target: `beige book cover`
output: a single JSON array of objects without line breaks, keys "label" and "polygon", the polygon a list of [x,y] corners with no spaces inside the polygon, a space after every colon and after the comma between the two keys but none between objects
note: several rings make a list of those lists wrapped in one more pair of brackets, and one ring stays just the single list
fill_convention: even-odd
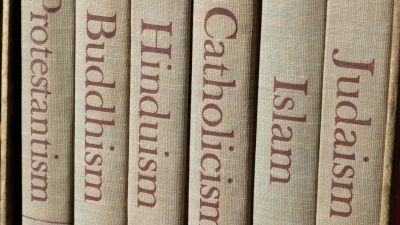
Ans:
[{"label": "beige book cover", "polygon": [[20,1],[1,0],[2,12],[2,39],[1,70],[1,160],[0,175],[1,179],[0,186],[0,197],[1,201],[0,220],[1,225],[21,225],[21,176],[14,176],[21,173],[21,161],[20,128],[21,124],[20,119],[20,99],[21,93],[20,86],[21,82],[20,71],[20,6]]},{"label": "beige book cover", "polygon": [[186,197],[188,144],[189,102],[191,24],[191,1],[185,0],[166,0],[162,1],[154,0],[145,1],[139,0],[133,0],[131,4],[131,75],[130,98],[129,168],[128,203],[128,224],[133,225],[147,224],[156,225],[186,225]]},{"label": "beige book cover", "polygon": [[317,225],[369,225],[380,224],[381,217],[382,187],[384,169],[384,157],[387,151],[385,147],[386,139],[391,134],[387,130],[387,113],[390,70],[392,27],[393,1],[389,0],[376,1],[372,0],[358,0],[352,1],[338,0],[328,2],[323,83],[319,171],[318,182],[317,213]]},{"label": "beige book cover", "polygon": [[255,137],[256,95],[258,63],[258,55],[259,25],[261,1],[250,0],[217,1],[209,0],[195,0],[193,8],[192,76],[190,137],[189,206],[188,225],[208,224],[235,225],[247,225],[252,223],[253,176]]},{"label": "beige book cover", "polygon": [[73,112],[74,78],[74,21],[75,1],[59,1],[55,2],[37,1],[22,1],[21,9],[22,21],[21,39],[22,43],[22,144],[22,225],[33,225],[54,223],[61,224],[73,224],[73,164],[72,160],[73,152]]},{"label": "beige book cover", "polygon": [[262,15],[258,101],[256,151],[256,156],[254,186],[254,225],[276,224],[293,225],[311,225],[315,224],[319,142],[322,75],[323,71],[326,0],[303,0],[299,1],[263,0]]},{"label": "beige book cover", "polygon": [[129,94],[129,48],[130,0],[99,0],[95,1],[81,0],[76,2],[76,36],[75,105],[75,170],[74,225],[81,225],[93,224],[100,225],[126,225],[127,221],[128,140]]}]

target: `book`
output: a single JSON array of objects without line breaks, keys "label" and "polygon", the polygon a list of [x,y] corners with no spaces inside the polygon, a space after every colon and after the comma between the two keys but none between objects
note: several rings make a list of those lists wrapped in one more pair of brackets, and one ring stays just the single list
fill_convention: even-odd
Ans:
[{"label": "book", "polygon": [[373,1],[351,1],[339,0],[327,2],[327,15],[322,103],[320,147],[317,207],[317,224],[331,225],[338,224],[356,224],[360,225],[381,224],[381,209],[383,176],[384,172],[384,157],[389,149],[384,145],[390,133],[386,130],[389,117],[387,115],[391,50],[393,0]]},{"label": "book", "polygon": [[227,224],[244,225],[251,224],[252,217],[253,171],[255,132],[256,99],[260,6],[261,1],[247,0],[225,1],[195,0],[193,8],[192,74],[191,102],[190,143],[190,154],[188,216],[188,225],[207,224]]},{"label": "book", "polygon": [[188,145],[190,60],[191,24],[191,1],[183,0],[167,0],[163,1],[153,0],[147,1],[133,0],[131,4],[131,82],[130,91],[129,174],[128,197],[128,224],[177,225],[186,223],[186,196]]},{"label": "book", "polygon": [[60,2],[22,1],[21,9],[22,13],[22,103],[22,208],[22,224],[46,224],[51,223],[72,224],[73,220],[73,175],[73,133],[74,61],[75,1]]},{"label": "book", "polygon": [[21,153],[21,93],[21,73],[20,69],[21,55],[21,14],[20,10],[21,6],[21,1],[1,0],[2,16],[2,41],[1,46],[2,48],[1,61],[1,139],[0,186],[0,225],[17,225],[21,224]]},{"label": "book", "polygon": [[76,2],[76,35],[75,106],[75,170],[74,223],[78,225],[83,224],[110,225],[125,225],[127,221],[128,153],[129,81],[129,32],[130,4],[129,0],[101,0],[95,1],[83,0]]},{"label": "book", "polygon": [[305,0],[299,1],[263,0],[262,15],[258,99],[256,150],[254,188],[254,215],[253,224],[257,225],[266,224],[315,224],[319,144],[322,75],[323,71],[325,24],[325,8],[326,0]]}]

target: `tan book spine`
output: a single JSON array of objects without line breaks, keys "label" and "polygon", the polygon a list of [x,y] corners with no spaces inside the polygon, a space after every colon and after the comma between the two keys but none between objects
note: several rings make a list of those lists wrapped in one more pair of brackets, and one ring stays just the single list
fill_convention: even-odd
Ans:
[{"label": "tan book spine", "polygon": [[327,16],[322,103],[320,148],[317,207],[317,225],[364,225],[379,224],[382,198],[382,184],[383,180],[387,113],[391,50],[393,0],[358,0],[354,1],[339,0],[327,2]]},{"label": "tan book spine", "polygon": [[383,181],[382,186],[382,195],[380,217],[380,225],[389,225],[391,196],[392,177],[393,155],[395,135],[397,103],[398,99],[399,66],[400,36],[400,0],[394,0],[393,7],[393,16],[392,29],[391,46],[390,69],[388,89],[388,103],[387,108],[386,133],[384,159]]},{"label": "tan book spine", "polygon": [[303,0],[299,1],[263,0],[262,16],[258,100],[255,177],[254,210],[254,225],[278,224],[293,225],[313,225],[315,221],[318,165],[320,116],[322,76],[323,71],[326,0]]},{"label": "tan book spine", "polygon": [[191,29],[191,1],[185,0],[151,0],[145,1],[133,0],[131,5],[131,78],[130,95],[129,174],[128,197],[128,224],[133,225],[147,224],[156,225],[185,225],[187,171],[189,107],[190,55]]},{"label": "tan book spine", "polygon": [[130,0],[99,0],[95,1],[81,0],[76,3],[76,47],[75,122],[75,204],[74,221],[75,225],[95,224],[100,225],[126,225],[127,221],[128,134],[129,100],[129,40]]},{"label": "tan book spine", "polygon": [[252,0],[217,1],[212,0],[195,0],[193,10],[192,75],[190,146],[189,204],[188,225],[223,224],[246,225],[251,224],[252,216],[253,177],[253,165],[255,142],[256,89],[257,83],[259,26],[260,1]]},{"label": "tan book spine", "polygon": [[74,84],[74,21],[75,1],[58,1],[49,3],[45,1],[22,1],[21,9],[22,19],[22,107],[21,111],[22,119],[22,225],[33,225],[54,223],[61,224],[73,224],[73,218],[73,174],[73,106]]},{"label": "tan book spine", "polygon": [[2,31],[1,78],[1,156],[1,164],[0,168],[1,172],[0,176],[1,182],[0,188],[1,192],[0,200],[1,200],[0,225],[21,225],[21,176],[14,176],[21,173],[21,124],[20,111],[21,103],[20,99],[21,95],[21,73],[20,69],[21,43],[20,26],[21,22],[20,17],[20,1],[1,0],[2,10]]}]

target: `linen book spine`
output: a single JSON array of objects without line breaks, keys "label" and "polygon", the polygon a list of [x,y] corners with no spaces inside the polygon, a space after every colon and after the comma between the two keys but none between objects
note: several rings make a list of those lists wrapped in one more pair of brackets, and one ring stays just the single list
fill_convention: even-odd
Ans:
[{"label": "linen book spine", "polygon": [[85,224],[108,225],[125,225],[127,221],[128,154],[129,80],[129,40],[130,0],[99,0],[95,1],[83,0],[76,3],[76,53],[75,116],[75,204],[74,223],[78,225]]},{"label": "linen book spine", "polygon": [[322,105],[317,208],[317,225],[356,224],[361,225],[380,224],[380,219],[384,163],[388,96],[388,87],[390,67],[393,0],[385,0],[377,2],[372,0],[362,1],[350,1],[340,0],[327,2],[327,15]]},{"label": "linen book spine", "polygon": [[186,223],[185,217],[187,171],[189,107],[190,55],[191,29],[191,1],[185,0],[166,0],[161,2],[157,0],[142,1],[138,0],[133,0],[131,8],[131,81],[130,91],[129,174],[128,197],[128,224],[177,225],[182,225]]},{"label": "linen book spine", "polygon": [[55,223],[60,224],[72,224],[73,220],[73,188],[73,164],[72,160],[73,154],[73,106],[74,84],[74,21],[75,1],[52,2],[40,1],[22,1],[21,9],[22,13],[22,110],[22,225]]},{"label": "linen book spine", "polygon": [[315,223],[318,164],[321,97],[322,75],[323,71],[326,0],[305,0],[299,1],[263,0],[262,16],[258,100],[256,150],[254,208],[254,225],[267,224],[283,224],[287,225]]},{"label": "linen book spine", "polygon": [[195,0],[193,10],[192,74],[190,140],[189,208],[188,225],[209,224],[226,224],[245,225],[252,223],[253,170],[255,134],[256,92],[258,62],[259,14],[261,1],[247,0],[235,1]]}]

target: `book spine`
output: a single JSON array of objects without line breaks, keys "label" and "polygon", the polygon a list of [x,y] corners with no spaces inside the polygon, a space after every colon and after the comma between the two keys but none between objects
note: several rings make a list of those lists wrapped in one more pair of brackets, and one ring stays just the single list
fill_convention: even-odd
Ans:
[{"label": "book spine", "polygon": [[128,154],[129,80],[129,38],[130,0],[99,0],[95,1],[83,0],[76,3],[76,40],[75,127],[75,221],[76,225],[86,224],[107,225],[112,224],[125,225],[127,221]]},{"label": "book spine", "polygon": [[319,142],[322,75],[323,71],[326,0],[304,0],[300,1],[264,0],[262,10],[262,17],[258,98],[257,127],[254,206],[254,225],[275,224],[315,224]]},{"label": "book spine", "polygon": [[362,225],[379,224],[380,218],[384,164],[388,94],[389,71],[391,52],[391,43],[393,0],[376,1],[372,0],[356,1],[337,0],[327,2],[327,16],[322,103],[320,149],[317,207],[317,224],[330,225],[357,224]]},{"label": "book spine", "polygon": [[131,78],[130,95],[129,174],[128,197],[128,224],[177,225],[182,225],[186,223],[185,216],[186,187],[188,146],[188,108],[190,72],[191,13],[191,1],[183,0],[151,0],[147,1],[133,0],[131,10]]},{"label": "book spine", "polygon": [[73,220],[72,212],[73,186],[73,107],[74,85],[74,21],[75,1],[59,1],[50,3],[45,1],[22,1],[21,9],[22,19],[21,37],[22,41],[22,156],[22,224],[26,225],[50,224],[48,223],[72,224]]},{"label": "book spine", "polygon": [[188,225],[209,224],[228,224],[243,225],[252,224],[253,169],[255,135],[256,93],[258,61],[259,15],[261,1],[250,0],[217,1],[213,0],[195,0],[193,10],[192,75],[190,138],[190,158],[188,216]]}]

